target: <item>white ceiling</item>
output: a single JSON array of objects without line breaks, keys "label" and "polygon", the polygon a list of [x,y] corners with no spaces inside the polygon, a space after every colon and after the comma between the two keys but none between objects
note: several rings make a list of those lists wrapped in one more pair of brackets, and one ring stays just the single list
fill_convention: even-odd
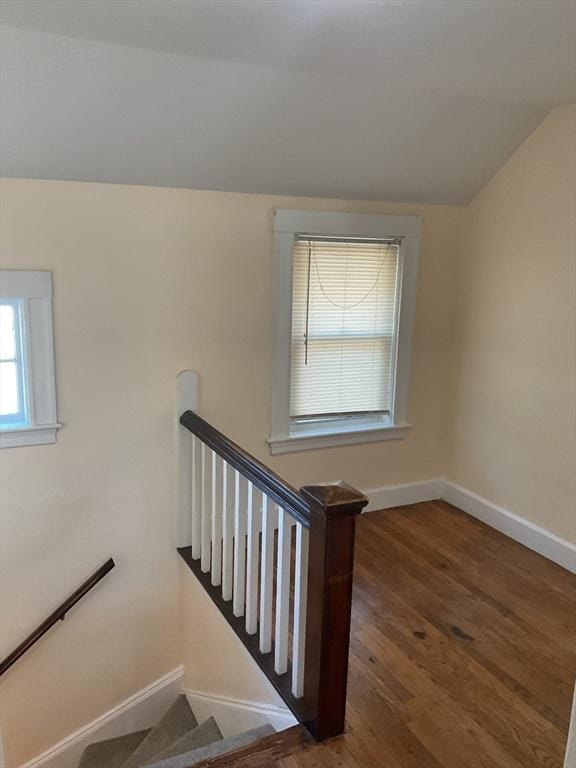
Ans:
[{"label": "white ceiling", "polygon": [[243,191],[411,201],[463,203],[471,198],[553,106],[576,99],[576,3],[571,0],[254,0],[3,0],[1,147],[3,175],[149,184]]}]

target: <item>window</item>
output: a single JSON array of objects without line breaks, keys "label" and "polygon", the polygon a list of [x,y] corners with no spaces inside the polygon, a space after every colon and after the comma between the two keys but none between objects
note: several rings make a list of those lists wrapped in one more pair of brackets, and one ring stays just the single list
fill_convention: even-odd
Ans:
[{"label": "window", "polygon": [[57,429],[61,426],[57,423],[54,373],[52,322],[52,282],[50,272],[16,271],[2,270],[0,274],[0,447],[14,447],[55,442]]},{"label": "window", "polygon": [[402,437],[407,434],[406,407],[410,360],[410,354],[421,221],[418,217],[276,211],[274,216],[276,285],[275,305],[276,309],[272,435],[269,441],[273,453]]}]

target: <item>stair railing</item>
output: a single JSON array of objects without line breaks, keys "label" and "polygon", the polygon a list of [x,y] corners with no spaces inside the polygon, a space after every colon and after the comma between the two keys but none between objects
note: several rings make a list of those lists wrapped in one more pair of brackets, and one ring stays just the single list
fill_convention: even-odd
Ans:
[{"label": "stair railing", "polygon": [[[305,486],[298,491],[199,416],[191,407],[180,413],[179,454],[179,553],[296,716],[318,741],[343,733],[344,727],[351,614],[355,519],[367,502],[367,498],[347,484]],[[196,404],[196,378],[190,371],[180,374],[181,404]]]},{"label": "stair railing", "polygon": [[6,657],[0,663],[0,677],[4,673],[40,640],[43,635],[47,632],[59,621],[65,619],[67,613],[101,580],[115,567],[114,559],[110,558],[94,572],[68,597],[32,632]]}]

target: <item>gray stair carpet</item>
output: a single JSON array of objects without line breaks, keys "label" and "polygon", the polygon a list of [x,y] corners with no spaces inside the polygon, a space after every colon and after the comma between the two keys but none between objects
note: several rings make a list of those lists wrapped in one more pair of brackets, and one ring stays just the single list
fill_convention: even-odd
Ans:
[{"label": "gray stair carpet", "polygon": [[222,740],[223,737],[217,724],[213,717],[210,718],[194,729],[177,740],[163,752],[154,758],[154,762],[177,755],[190,752],[194,750],[212,743]]},{"label": "gray stair carpet", "polygon": [[79,764],[79,768],[120,768],[149,733],[152,729],[146,729],[123,736],[109,739],[93,743],[86,748],[83,753]]},{"label": "gray stair carpet", "polygon": [[275,733],[275,729],[270,725],[266,724],[257,728],[227,738],[188,752],[157,761],[146,766],[146,768],[190,768],[207,759],[216,757],[246,746]]},{"label": "gray stair carpet", "polygon": [[168,749],[176,741],[193,729],[197,727],[198,723],[191,710],[185,695],[181,693],[159,722],[144,739],[121,768],[139,768],[155,760],[156,756]]}]

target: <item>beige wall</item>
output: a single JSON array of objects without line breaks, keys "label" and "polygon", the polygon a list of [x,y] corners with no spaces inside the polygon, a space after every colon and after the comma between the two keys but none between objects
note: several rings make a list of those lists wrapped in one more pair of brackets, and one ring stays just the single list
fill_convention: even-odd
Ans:
[{"label": "beige wall", "polygon": [[[2,647],[6,653],[70,590],[110,554],[119,567],[3,681],[2,729],[10,765],[35,755],[181,662],[178,640],[178,564],[174,549],[174,473],[175,375],[184,368],[200,374],[200,410],[204,416],[295,484],[343,478],[363,489],[440,476],[448,459],[449,328],[458,208],[296,199],[181,190],[42,181],[4,180],[1,191],[1,251],[3,268],[54,270],[56,360],[59,414],[64,425],[56,445],[3,450],[0,456],[2,476]],[[424,221],[410,406],[413,431],[406,440],[269,457],[265,441],[269,433],[272,343],[270,210],[274,207],[422,214]]]},{"label": "beige wall", "polygon": [[576,270],[576,109],[572,106],[553,111],[463,213],[462,239],[459,258],[458,306],[455,324],[456,331],[454,425],[450,479],[570,541],[576,541],[575,466]]}]

